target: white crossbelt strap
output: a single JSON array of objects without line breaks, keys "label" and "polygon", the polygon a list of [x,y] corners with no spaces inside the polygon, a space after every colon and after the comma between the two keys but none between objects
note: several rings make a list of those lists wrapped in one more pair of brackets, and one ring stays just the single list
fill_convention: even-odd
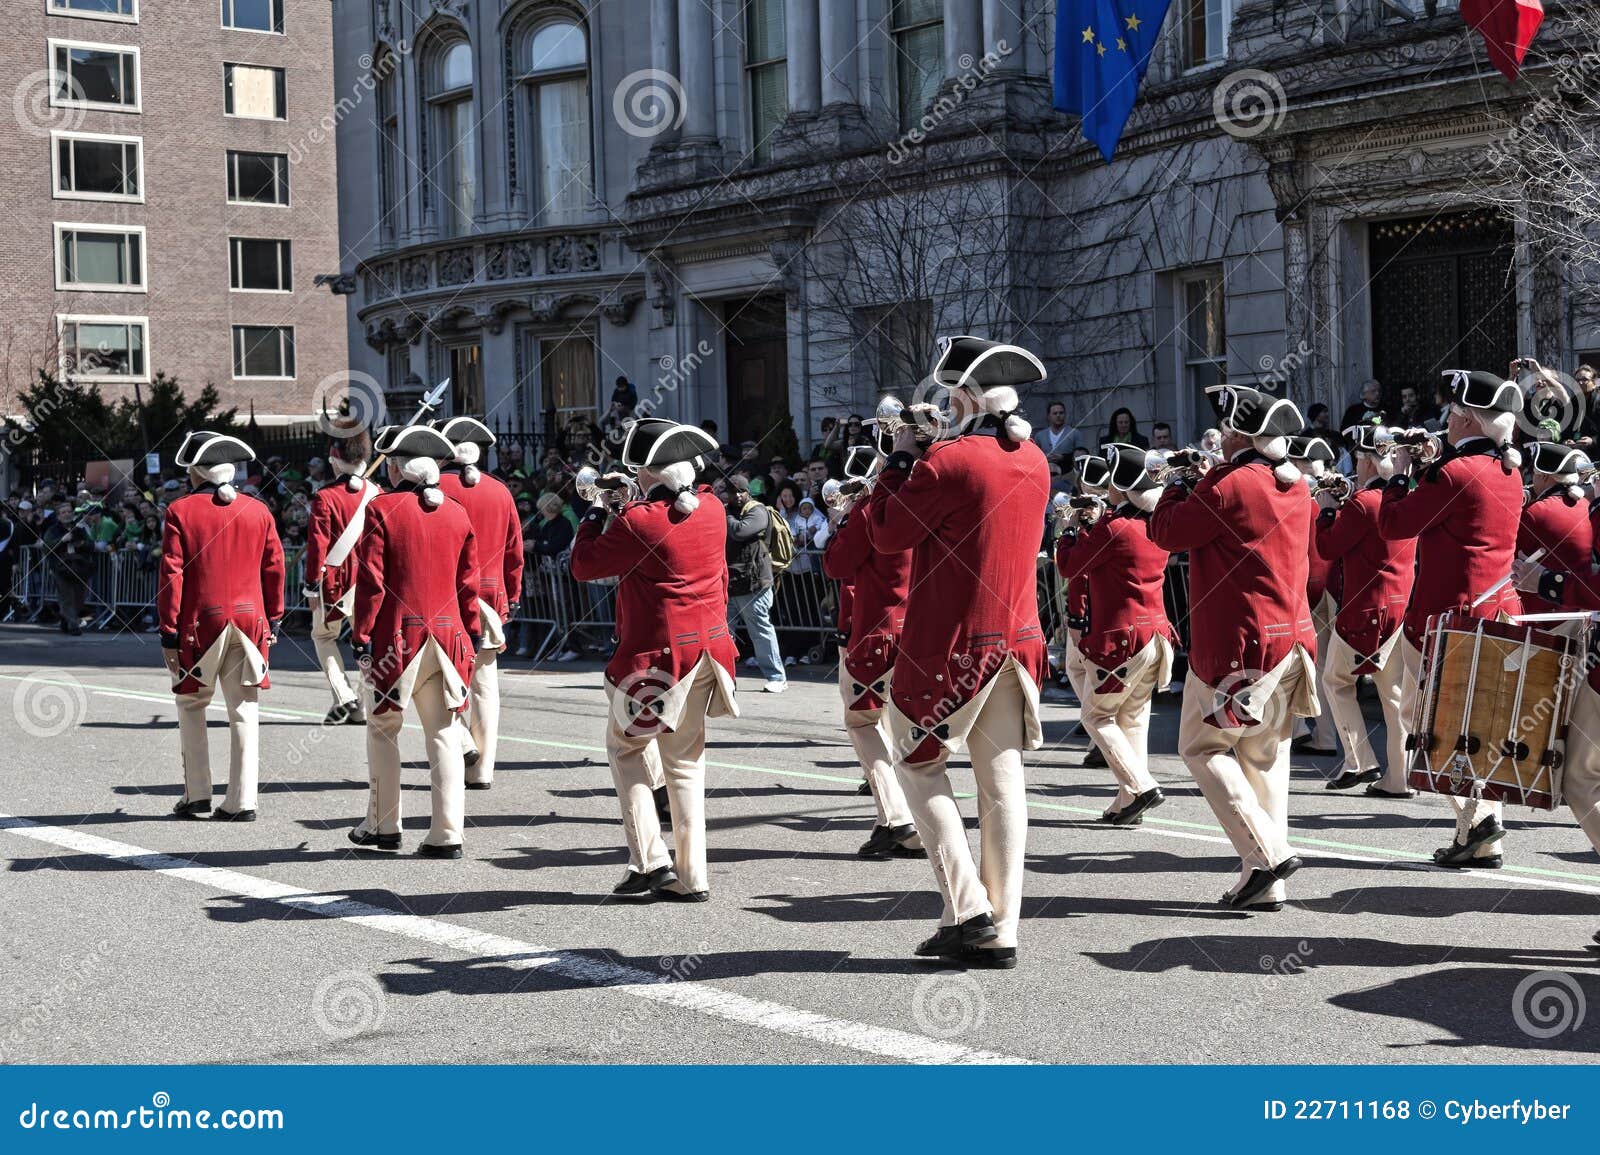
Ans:
[{"label": "white crossbelt strap", "polygon": [[365,481],[362,495],[347,525],[330,548],[324,559],[323,569],[337,568],[343,564],[354,548],[364,526],[364,516],[366,507],[378,492],[378,487],[369,481]]}]

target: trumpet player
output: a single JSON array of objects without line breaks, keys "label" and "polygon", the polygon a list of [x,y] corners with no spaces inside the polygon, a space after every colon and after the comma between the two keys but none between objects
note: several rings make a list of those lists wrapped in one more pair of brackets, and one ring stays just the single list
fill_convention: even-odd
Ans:
[{"label": "trumpet player", "polygon": [[[1327,707],[1323,675],[1333,623],[1338,611],[1341,575],[1337,564],[1322,557],[1314,547],[1310,550],[1307,595],[1317,641],[1319,701],[1323,708],[1315,719],[1308,719],[1305,732],[1292,743],[1293,750],[1312,755],[1338,754],[1338,741],[1331,713]],[[1338,484],[1333,479],[1341,476],[1334,471],[1335,454],[1326,441],[1314,434],[1289,438],[1288,458],[1307,481],[1310,499],[1307,504],[1308,540],[1314,541],[1316,523],[1320,509],[1316,493]]]},{"label": "trumpet player", "polygon": [[[1072,577],[1063,576],[1065,587],[1063,596],[1066,633],[1063,649],[1063,669],[1082,709],[1088,707],[1087,666],[1081,650],[1081,637],[1090,624],[1089,580],[1085,574]],[[1104,457],[1087,454],[1078,461],[1078,494],[1071,497],[1061,493],[1052,499],[1058,527],[1063,530],[1086,510],[1104,510],[1109,465]],[[1090,748],[1080,766],[1087,769],[1104,769],[1110,764],[1088,726],[1084,725],[1085,734],[1089,737]]]},{"label": "trumpet player", "polygon": [[1175,636],[1164,612],[1163,591],[1168,552],[1151,541],[1148,522],[1162,489],[1146,470],[1146,451],[1130,444],[1105,446],[1109,485],[1106,505],[1080,508],[1057,543],[1056,562],[1064,579],[1087,581],[1093,615],[1078,644],[1083,666],[1082,717],[1085,728],[1102,751],[1118,783],[1117,795],[1100,820],[1114,826],[1138,825],[1146,812],[1164,803],[1166,797],[1148,769],[1148,733],[1153,695],[1171,680]]},{"label": "trumpet player", "polygon": [[1195,480],[1168,486],[1151,517],[1150,540],[1168,552],[1189,551],[1191,576],[1190,661],[1179,725],[1179,753],[1242,860],[1239,882],[1222,897],[1230,909],[1281,910],[1286,880],[1303,864],[1288,843],[1287,813],[1290,743],[1295,718],[1316,715],[1315,636],[1306,599],[1310,546],[1300,473],[1287,460],[1288,438],[1304,426],[1294,403],[1246,387],[1217,386],[1224,462]]},{"label": "trumpet player", "polygon": [[[1521,514],[1516,547],[1518,555],[1525,557],[1541,552],[1540,565],[1559,585],[1567,580],[1566,574],[1587,573],[1593,560],[1594,536],[1580,478],[1595,469],[1582,450],[1549,442],[1537,442],[1528,447],[1527,462],[1532,494]],[[1522,594],[1522,610],[1528,614],[1560,611],[1560,605],[1542,598],[1536,591]]]},{"label": "trumpet player", "polygon": [[[1367,797],[1406,799],[1414,793],[1407,787],[1405,743],[1409,718],[1403,713],[1400,632],[1414,577],[1416,544],[1413,539],[1387,540],[1378,532],[1382,490],[1396,468],[1390,450],[1375,443],[1380,426],[1370,422],[1343,431],[1354,453],[1356,491],[1341,503],[1336,493],[1324,488],[1317,493],[1321,508],[1314,537],[1317,554],[1342,570],[1342,599],[1320,662],[1325,711],[1332,717],[1344,749],[1341,773],[1326,788],[1343,791],[1365,783]],[[1377,690],[1386,729],[1386,761],[1379,766],[1357,698],[1358,679],[1370,673]]]},{"label": "trumpet player", "polygon": [[[1511,577],[1523,500],[1520,453],[1511,442],[1523,399],[1517,384],[1487,373],[1456,371],[1448,374],[1448,400],[1444,442],[1407,435],[1380,437],[1380,443],[1394,444],[1396,471],[1380,495],[1379,532],[1388,541],[1416,540],[1417,572],[1403,626],[1402,715],[1415,719],[1424,637],[1430,618],[1447,612],[1468,617],[1503,617],[1519,613],[1520,603]],[[1492,868],[1502,866],[1502,804],[1477,798],[1450,796],[1458,817],[1453,841],[1433,854],[1440,866]],[[1415,488],[1408,484],[1415,470]]]}]

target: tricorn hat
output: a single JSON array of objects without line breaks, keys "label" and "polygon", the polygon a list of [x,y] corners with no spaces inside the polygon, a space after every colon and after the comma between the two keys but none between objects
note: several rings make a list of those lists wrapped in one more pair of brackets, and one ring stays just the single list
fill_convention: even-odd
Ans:
[{"label": "tricorn hat", "polygon": [[1161,483],[1151,478],[1145,467],[1145,462],[1148,450],[1126,443],[1114,443],[1102,446],[1108,468],[1109,485],[1120,491],[1131,494],[1160,487]]},{"label": "tricorn hat", "polygon": [[380,429],[374,444],[377,451],[390,457],[401,459],[424,458],[443,460],[453,457],[455,450],[454,445],[437,430],[425,425],[391,426]]},{"label": "tricorn hat", "polygon": [[1443,375],[1449,378],[1448,389],[1451,401],[1466,407],[1495,414],[1522,412],[1523,396],[1518,384],[1487,371],[1445,370]]},{"label": "tricorn hat", "polygon": [[1037,356],[1019,346],[963,335],[939,339],[939,357],[932,372],[934,381],[951,389],[966,388],[980,395],[989,389],[1003,387],[1016,388],[1037,383],[1046,377],[1044,366]]},{"label": "tricorn hat", "polygon": [[1374,421],[1354,425],[1343,430],[1343,435],[1355,451],[1377,454],[1384,452],[1377,443],[1377,435],[1384,427],[1380,422]]},{"label": "tricorn hat", "polygon": [[1592,466],[1590,458],[1581,450],[1551,442],[1536,442],[1524,447],[1529,453],[1530,465],[1535,472],[1550,475],[1573,475]]},{"label": "tricorn hat", "polygon": [[256,454],[238,437],[200,429],[188,434],[174,456],[174,463],[181,467],[202,467],[256,460]]},{"label": "tricorn hat", "polygon": [[484,448],[492,446],[496,443],[495,435],[481,420],[470,416],[457,416],[432,423],[434,427],[452,444],[472,443]]},{"label": "tricorn hat", "polygon": [[1289,437],[1287,457],[1293,461],[1319,462],[1325,465],[1332,465],[1335,460],[1335,455],[1329,444],[1319,435],[1310,434]]},{"label": "tricorn hat", "polygon": [[1077,468],[1079,487],[1085,489],[1104,490],[1111,482],[1109,461],[1103,456],[1087,455],[1080,458],[1077,463]]},{"label": "tricorn hat", "polygon": [[624,468],[635,471],[641,468],[656,468],[682,462],[696,463],[718,450],[716,439],[697,426],[685,425],[663,418],[645,417],[623,423],[626,432],[619,459]]},{"label": "tricorn hat", "polygon": [[1305,426],[1299,411],[1292,401],[1248,387],[1230,385],[1210,386],[1206,391],[1214,395],[1219,418],[1223,425],[1238,434],[1249,437],[1286,438],[1299,433]]}]

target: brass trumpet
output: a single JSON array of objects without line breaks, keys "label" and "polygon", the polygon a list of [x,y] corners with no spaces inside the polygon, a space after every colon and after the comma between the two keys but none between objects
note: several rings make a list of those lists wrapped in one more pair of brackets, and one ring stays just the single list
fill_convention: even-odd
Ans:
[{"label": "brass trumpet", "polygon": [[1097,518],[1105,513],[1110,504],[1104,497],[1093,494],[1070,495],[1058,492],[1051,498],[1051,511],[1063,530],[1072,520],[1081,520],[1092,510]]},{"label": "brass trumpet", "polygon": [[1355,492],[1355,482],[1345,474],[1331,471],[1310,480],[1311,493],[1315,496],[1326,495],[1339,506],[1345,504]]},{"label": "brass trumpet", "polygon": [[1411,449],[1417,462],[1424,465],[1431,464],[1442,455],[1444,447],[1443,435],[1420,428],[1400,428],[1382,427],[1375,431],[1373,438],[1374,447],[1381,453],[1388,453],[1399,447]]},{"label": "brass trumpet", "polygon": [[1208,428],[1202,436],[1199,445],[1173,451],[1149,450],[1144,461],[1145,472],[1158,483],[1166,484],[1178,479],[1195,480],[1208,469],[1222,463],[1222,440],[1220,430]]},{"label": "brass trumpet", "polygon": [[593,466],[583,466],[574,478],[574,490],[583,501],[591,503],[601,499],[603,494],[615,493],[621,491],[631,491],[634,487],[633,481],[610,475],[601,475]]},{"label": "brass trumpet", "polygon": [[821,493],[824,504],[831,509],[841,511],[847,510],[857,498],[864,494],[870,487],[869,480],[861,478],[850,478],[842,481],[838,479],[831,478],[823,483]]},{"label": "brass trumpet", "polygon": [[886,457],[896,435],[909,424],[915,427],[917,444],[924,447],[947,436],[949,431],[949,418],[932,404],[914,404],[908,408],[895,396],[887,394],[879,403],[874,417],[882,439],[880,449]]}]

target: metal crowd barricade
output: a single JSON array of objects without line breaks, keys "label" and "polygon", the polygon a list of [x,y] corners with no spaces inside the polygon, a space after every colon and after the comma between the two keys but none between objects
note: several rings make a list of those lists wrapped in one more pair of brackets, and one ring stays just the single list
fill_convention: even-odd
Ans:
[{"label": "metal crowd barricade", "polygon": [[[821,563],[822,551],[814,549],[798,549],[788,570],[776,578],[771,616],[779,641],[780,652],[809,664],[825,661],[837,631],[838,584],[824,575]],[[805,647],[801,654],[791,653],[796,643]]]}]

